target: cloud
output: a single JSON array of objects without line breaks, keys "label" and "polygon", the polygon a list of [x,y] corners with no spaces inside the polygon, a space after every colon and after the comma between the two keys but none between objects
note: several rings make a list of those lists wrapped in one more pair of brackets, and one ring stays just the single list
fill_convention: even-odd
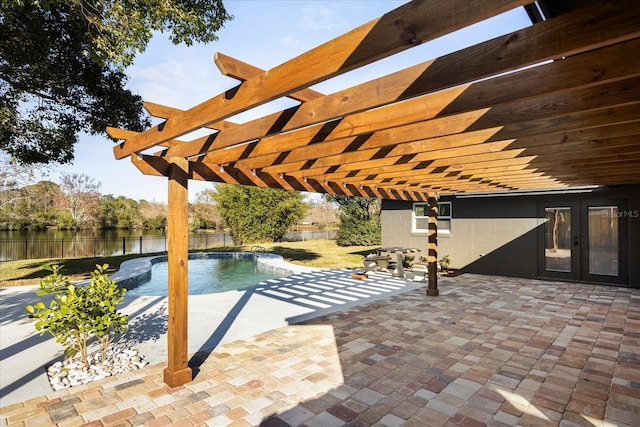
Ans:
[{"label": "cloud", "polygon": [[144,100],[184,109],[189,108],[215,94],[223,92],[237,84],[230,79],[221,78],[211,58],[207,63],[188,61],[170,60],[157,63],[153,65],[135,65],[129,69],[129,74],[134,82],[132,89],[142,96]]},{"label": "cloud", "polygon": [[216,94],[226,91],[237,84],[235,80],[221,76],[213,60],[213,56],[216,49],[216,44],[205,45],[196,43],[189,47],[169,43],[163,35],[158,34],[151,41],[145,52],[137,57],[134,65],[127,69],[127,73],[130,78],[128,86],[135,92],[139,94],[144,100],[183,109],[189,108]]},{"label": "cloud", "polygon": [[347,23],[346,19],[339,13],[340,4],[335,4],[334,10],[328,7],[316,5],[307,5],[302,11],[302,16],[300,24],[303,29],[316,30],[331,31],[340,28],[345,27]]},{"label": "cloud", "polygon": [[291,34],[286,35],[280,39],[280,44],[281,44],[287,47],[291,47],[296,48],[300,46],[300,40],[295,37]]}]

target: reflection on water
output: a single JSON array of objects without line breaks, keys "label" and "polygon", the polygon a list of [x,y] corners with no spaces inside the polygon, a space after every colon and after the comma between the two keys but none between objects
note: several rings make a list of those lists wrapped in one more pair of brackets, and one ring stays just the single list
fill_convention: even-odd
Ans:
[{"label": "reflection on water", "polygon": [[[0,231],[0,261],[46,258],[66,258],[112,256],[116,255],[161,253],[167,251],[165,230],[47,230],[45,231]],[[195,231],[189,235],[189,250],[203,250],[234,245],[231,238],[228,234],[220,232]],[[283,241],[300,241],[320,239],[335,239],[336,231],[301,231],[284,234]]]},{"label": "reflection on water", "polygon": [[[63,258],[108,256],[128,254],[142,254],[163,252],[167,251],[166,237],[163,230],[84,230],[80,231],[60,230],[50,230],[46,231],[0,231],[0,261],[59,257]],[[193,249],[206,249],[225,246],[231,242],[230,236],[220,233],[203,233],[190,233],[189,240],[189,247]]]}]

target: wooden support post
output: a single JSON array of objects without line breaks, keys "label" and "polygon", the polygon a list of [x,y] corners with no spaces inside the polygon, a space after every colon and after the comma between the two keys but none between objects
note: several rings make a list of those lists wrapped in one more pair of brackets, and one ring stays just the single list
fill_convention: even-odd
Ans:
[{"label": "wooden support post", "polygon": [[192,381],[192,372],[188,364],[188,323],[188,269],[187,265],[188,257],[188,161],[183,158],[171,158],[169,168],[168,193],[168,228],[167,232],[168,244],[168,366],[164,371],[164,382],[172,388]]},{"label": "wooden support post", "polygon": [[428,205],[429,209],[428,214],[428,286],[426,292],[428,296],[439,296],[439,291],[437,287],[437,279],[438,275],[437,266],[437,261],[438,257],[437,250],[437,218],[439,210],[438,205],[438,196],[430,194],[428,198]]}]

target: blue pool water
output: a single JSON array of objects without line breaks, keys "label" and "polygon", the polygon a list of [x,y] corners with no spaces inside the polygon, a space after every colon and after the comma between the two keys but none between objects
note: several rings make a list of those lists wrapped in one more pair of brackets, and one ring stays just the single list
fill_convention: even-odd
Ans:
[{"label": "blue pool water", "polygon": [[[260,270],[255,261],[229,258],[206,258],[204,259],[189,259],[188,268],[189,294],[194,295],[213,293],[240,289],[255,285],[266,280],[284,276],[274,272]],[[166,296],[168,287],[168,262],[160,262],[153,265],[151,269],[151,279],[127,291],[128,295]]]}]

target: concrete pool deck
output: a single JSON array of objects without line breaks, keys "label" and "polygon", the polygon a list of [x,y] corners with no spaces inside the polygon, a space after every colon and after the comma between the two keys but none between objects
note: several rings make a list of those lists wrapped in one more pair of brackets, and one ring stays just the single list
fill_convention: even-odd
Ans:
[{"label": "concrete pool deck", "polygon": [[[212,294],[189,296],[189,354],[201,353],[206,354],[219,345],[251,337],[257,334],[339,310],[373,301],[413,289],[420,284],[399,279],[391,278],[389,274],[370,275],[371,279],[366,281],[352,279],[350,270],[324,270],[308,268],[285,263],[281,257],[270,254],[259,254],[261,261],[270,263],[272,269],[290,273],[290,277],[270,280],[246,289]],[[44,368],[63,358],[62,349],[49,334],[39,336],[23,307],[40,299],[35,293],[39,286],[0,288],[0,407],[52,392]],[[127,296],[119,310],[130,317],[129,330],[117,341],[132,344],[151,365],[167,361],[167,298],[155,296]],[[123,264],[121,269],[112,276],[116,281],[125,282],[147,274],[153,257],[132,260]]]}]

